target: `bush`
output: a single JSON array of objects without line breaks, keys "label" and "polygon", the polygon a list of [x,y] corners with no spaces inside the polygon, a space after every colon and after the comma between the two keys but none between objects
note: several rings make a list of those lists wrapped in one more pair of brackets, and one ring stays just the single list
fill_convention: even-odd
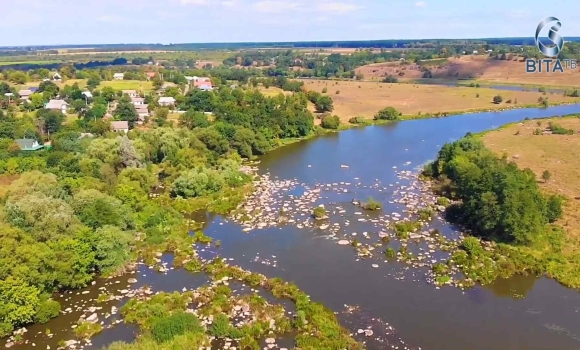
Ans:
[{"label": "bush", "polygon": [[327,93],[328,90],[325,86],[322,90],[322,93]]},{"label": "bush", "polygon": [[394,107],[388,107],[381,110],[374,116],[374,120],[398,120],[401,112],[397,111]]},{"label": "bush", "polygon": [[181,335],[187,332],[196,333],[203,333],[204,329],[199,320],[195,315],[181,311],[178,311],[170,316],[158,319],[155,320],[151,328],[151,333],[154,340],[158,343],[162,343],[171,340],[177,335]]},{"label": "bush", "polygon": [[383,82],[388,83],[398,83],[398,78],[392,75],[388,75],[388,76],[384,78]]},{"label": "bush", "polygon": [[503,100],[503,98],[499,95],[495,96],[493,99],[493,103],[496,104],[500,104]]},{"label": "bush", "polygon": [[321,121],[321,127],[325,129],[331,129],[335,130],[339,128],[340,124],[340,120],[338,116],[325,116]]},{"label": "bush", "polygon": [[40,323],[47,323],[49,320],[58,316],[60,312],[60,305],[57,301],[50,299],[42,302],[38,307],[37,312],[35,316],[35,322]]},{"label": "bush", "polygon": [[565,128],[560,125],[553,122],[550,122],[549,125],[549,130],[554,134],[566,135],[570,135],[574,134],[574,130]]},{"label": "bush", "polygon": [[555,195],[548,197],[547,206],[547,213],[548,221],[551,223],[562,217],[563,212],[562,210],[563,198],[559,196]]},{"label": "bush", "polygon": [[462,247],[469,255],[474,256],[479,256],[483,253],[483,249],[478,239],[474,237],[465,237],[462,243]]},{"label": "bush", "polygon": [[340,95],[340,90],[338,90],[334,93],[338,95],[339,93]]},{"label": "bush", "polygon": [[365,118],[360,116],[356,117],[350,118],[348,122],[352,124],[356,124],[358,125],[362,124],[366,124],[367,122]]},{"label": "bush", "polygon": [[324,217],[325,215],[326,217],[326,210],[322,207],[316,207],[313,211],[313,213],[314,217],[319,219]]},{"label": "bush", "polygon": [[229,336],[232,327],[229,320],[228,316],[222,313],[221,313],[214,317],[213,322],[209,331],[210,334],[218,338],[223,338]]},{"label": "bush", "polygon": [[396,251],[391,247],[390,247],[385,250],[385,254],[387,258],[394,258],[396,255]]},{"label": "bush", "polygon": [[377,210],[381,209],[382,206],[381,203],[375,200],[371,197],[369,197],[367,201],[361,205],[362,208],[368,210]]}]

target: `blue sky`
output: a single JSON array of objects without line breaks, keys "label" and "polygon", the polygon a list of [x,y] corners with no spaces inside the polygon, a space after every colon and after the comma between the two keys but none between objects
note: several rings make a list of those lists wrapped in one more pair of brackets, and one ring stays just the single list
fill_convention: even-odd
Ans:
[{"label": "blue sky", "polygon": [[426,0],[420,1],[398,0],[145,0],[32,0],[23,1],[0,0],[0,46],[124,43],[162,43],[207,42],[392,39],[431,38],[464,38],[533,36],[537,23],[546,16],[555,16],[561,20],[562,27],[559,33],[563,36],[580,36],[580,0],[545,1],[533,0]]}]

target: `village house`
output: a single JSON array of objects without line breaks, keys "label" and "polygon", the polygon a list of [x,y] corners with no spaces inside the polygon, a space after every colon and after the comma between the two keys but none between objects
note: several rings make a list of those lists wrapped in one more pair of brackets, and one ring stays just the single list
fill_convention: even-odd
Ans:
[{"label": "village house", "polygon": [[60,82],[62,79],[61,75],[58,73],[54,73],[52,77],[52,80],[55,81]]},{"label": "village house", "polygon": [[89,91],[85,91],[81,93],[87,98],[92,99],[93,97],[92,93]]},{"label": "village house", "polygon": [[193,82],[193,86],[198,88],[202,86],[206,86],[213,87],[212,83],[210,78],[206,77],[198,77],[194,76]]},{"label": "village house", "polygon": [[210,85],[204,84],[205,85],[201,85],[197,88],[203,91],[212,91],[213,89],[214,88]]},{"label": "village house", "polygon": [[146,75],[147,79],[153,79],[156,75],[158,73],[154,72],[146,72]]},{"label": "village house", "polygon": [[128,121],[114,121],[112,122],[111,123],[111,130],[115,132],[122,132],[126,133],[130,130],[129,129]]},{"label": "village house", "polygon": [[135,90],[122,90],[123,95],[124,94],[127,94],[128,96],[133,98],[134,97],[139,97],[139,95],[137,91]]},{"label": "village house", "polygon": [[138,114],[139,118],[138,124],[144,124],[142,123],[146,120],[144,119],[150,115],[148,108],[148,105],[144,104],[145,105],[139,105],[135,106],[137,114]]},{"label": "village house", "polygon": [[136,106],[145,104],[145,99],[140,97],[131,97],[131,103]]},{"label": "village house", "polygon": [[23,90],[19,90],[18,95],[19,93],[20,99],[25,100],[29,100],[29,98],[33,93],[34,92],[29,89],[21,89]]},{"label": "village house", "polygon": [[68,104],[66,101],[62,100],[50,100],[45,106],[46,109],[54,110],[58,110],[65,114],[68,108]]},{"label": "village house", "polygon": [[160,106],[174,106],[174,105],[176,101],[174,97],[160,97],[158,102]]},{"label": "village house", "polygon": [[124,78],[124,73],[116,73],[113,75],[113,79],[116,80],[123,80]]},{"label": "village house", "polygon": [[18,145],[22,151],[35,151],[43,148],[45,146],[40,144],[39,144],[37,140],[33,139],[16,139],[15,141]]}]

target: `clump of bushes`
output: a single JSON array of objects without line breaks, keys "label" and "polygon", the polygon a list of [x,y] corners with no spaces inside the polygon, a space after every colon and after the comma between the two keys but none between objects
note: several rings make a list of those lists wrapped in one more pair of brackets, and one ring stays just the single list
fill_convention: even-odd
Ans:
[{"label": "clump of bushes", "polygon": [[400,117],[401,113],[398,111],[393,107],[386,107],[378,112],[374,117],[374,120],[398,120]]},{"label": "clump of bushes", "polygon": [[392,258],[396,257],[396,252],[394,248],[390,247],[385,250],[385,254],[387,258]]},{"label": "clump of bushes", "polygon": [[574,130],[565,128],[560,125],[553,122],[550,122],[549,125],[549,129],[553,134],[566,135],[570,135],[574,134]]},{"label": "clump of bushes", "polygon": [[60,312],[60,304],[56,301],[51,299],[47,299],[49,300],[42,301],[38,307],[35,317],[35,322],[40,323],[47,323],[49,320],[58,316]]},{"label": "clump of bushes", "polygon": [[497,95],[493,97],[493,103],[496,104],[500,104],[503,100],[503,98],[499,95]]},{"label": "clump of bushes", "polygon": [[325,116],[321,121],[321,127],[325,129],[330,129],[335,130],[339,128],[340,124],[340,120],[338,116]]},{"label": "clump of bushes", "polygon": [[363,209],[370,210],[379,210],[382,208],[382,204],[371,197],[369,197],[366,202],[362,203],[361,206]]},{"label": "clump of bushes", "polygon": [[317,207],[313,210],[313,214],[314,218],[318,219],[322,219],[322,218],[326,217],[326,211],[324,207],[319,207],[321,206]]},{"label": "clump of bushes", "polygon": [[367,121],[364,117],[358,116],[356,117],[354,117],[350,118],[348,122],[352,124],[360,125],[368,123],[367,122]]},{"label": "clump of bushes", "polygon": [[184,334],[187,332],[198,333],[203,333],[204,329],[196,315],[179,310],[167,317],[159,318],[155,320],[151,328],[151,334],[157,343],[161,343],[166,342],[172,339],[176,336]]},{"label": "clump of bushes", "polygon": [[74,330],[75,336],[79,339],[88,339],[92,337],[94,335],[102,331],[103,327],[100,323],[94,323],[86,321],[81,321],[78,325]]},{"label": "clump of bushes", "polygon": [[383,80],[383,82],[388,83],[398,83],[398,78],[392,75],[387,75]]},{"label": "clump of bushes", "polygon": [[399,222],[395,222],[393,226],[398,238],[404,239],[408,238],[408,234],[417,230],[421,228],[421,223],[413,221],[403,221]]}]

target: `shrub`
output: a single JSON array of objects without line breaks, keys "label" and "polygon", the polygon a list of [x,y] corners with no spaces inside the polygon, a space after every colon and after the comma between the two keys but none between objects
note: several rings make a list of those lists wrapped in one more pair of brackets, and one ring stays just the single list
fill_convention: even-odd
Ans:
[{"label": "shrub", "polygon": [[548,197],[547,206],[547,213],[548,221],[551,223],[562,217],[563,212],[562,209],[563,198],[559,196],[555,195]]},{"label": "shrub", "polygon": [[325,129],[331,129],[335,130],[339,128],[340,124],[340,120],[338,116],[326,116],[328,117],[324,117],[321,121],[321,126]]},{"label": "shrub", "polygon": [[385,254],[387,258],[394,258],[396,255],[396,251],[391,247],[390,247],[385,250]]},{"label": "shrub", "polygon": [[37,312],[35,316],[35,322],[40,323],[47,323],[49,320],[58,316],[60,311],[60,305],[57,301],[50,299],[42,302],[38,307]]},{"label": "shrub", "polygon": [[398,222],[394,223],[394,229],[397,234],[398,238],[406,238],[408,237],[408,233],[413,232],[420,228],[421,227],[421,223],[412,221],[400,221],[402,222]]},{"label": "shrub", "polygon": [[226,337],[230,334],[232,326],[230,324],[229,318],[225,314],[221,313],[214,317],[213,322],[209,331],[210,334],[218,338],[222,338]]},{"label": "shrub", "polygon": [[74,331],[75,335],[78,339],[88,339],[92,337],[94,335],[102,331],[103,327],[98,323],[92,323],[87,321],[83,321],[78,324]]},{"label": "shrub", "polygon": [[326,217],[326,210],[322,207],[317,207],[313,210],[313,214],[315,218],[319,219],[324,217],[325,215]]},{"label": "shrub", "polygon": [[155,320],[151,328],[151,333],[154,340],[158,343],[162,343],[171,340],[177,335],[181,335],[187,332],[196,333],[200,333],[205,332],[199,320],[195,315],[181,311],[178,311],[170,316],[158,319]]},{"label": "shrub", "polygon": [[542,180],[543,178],[544,182],[547,182],[551,177],[551,173],[547,170],[545,170],[542,174]]},{"label": "shrub", "polygon": [[503,99],[500,95],[496,95],[493,99],[493,103],[496,104],[500,104],[503,100]]},{"label": "shrub", "polygon": [[362,208],[368,210],[377,210],[381,209],[382,206],[381,203],[375,200],[371,197],[370,196],[366,202],[362,204]]},{"label": "shrub", "polygon": [[322,90],[322,93],[327,93],[328,90],[325,86]]},{"label": "shrub", "polygon": [[374,120],[398,120],[401,112],[397,111],[394,107],[386,107],[378,112],[374,117]]},{"label": "shrub", "polygon": [[384,78],[383,82],[388,83],[398,83],[398,78],[392,75],[389,75]]},{"label": "shrub", "polygon": [[419,220],[423,221],[427,221],[431,220],[434,214],[434,211],[430,208],[423,208],[418,211],[418,216]]},{"label": "shrub", "polygon": [[574,134],[574,130],[565,128],[560,125],[553,122],[550,122],[549,125],[549,130],[554,134],[566,135],[570,135]]},{"label": "shrub", "polygon": [[448,198],[444,197],[440,197],[438,198],[437,199],[437,204],[443,206],[448,206],[450,204],[450,200]]},{"label": "shrub", "polygon": [[462,243],[462,247],[469,255],[474,256],[479,256],[483,253],[483,249],[478,239],[474,237],[465,237]]},{"label": "shrub", "polygon": [[367,122],[365,118],[360,116],[358,116],[356,117],[350,118],[348,122],[352,124],[356,124],[358,125],[362,124],[366,124]]},{"label": "shrub", "polygon": [[340,94],[340,90],[336,90],[335,94],[338,94],[336,95]]}]

